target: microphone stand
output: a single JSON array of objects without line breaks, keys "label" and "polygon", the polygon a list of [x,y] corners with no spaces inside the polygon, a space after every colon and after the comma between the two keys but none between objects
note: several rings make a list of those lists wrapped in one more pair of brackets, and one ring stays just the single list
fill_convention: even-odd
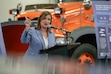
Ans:
[{"label": "microphone stand", "polygon": [[[67,49],[72,49],[70,48],[75,47],[81,44],[82,43],[69,43],[71,42],[67,39],[70,38],[71,31],[70,33],[69,31],[62,28],[57,29],[60,30],[66,33],[65,38],[65,42],[67,46]],[[73,51],[69,50],[68,51],[69,55],[68,53],[69,57],[68,55],[69,58],[71,56],[71,52]]]},{"label": "microphone stand", "polygon": [[[68,39],[71,33],[71,32],[68,31],[62,28],[58,29],[66,33],[65,38],[65,44],[67,45],[67,49],[69,49],[71,45]],[[70,57],[71,53],[71,51],[68,51],[68,57]]]},{"label": "microphone stand", "polygon": [[66,33],[65,40],[66,44],[70,45],[69,44],[68,37],[69,37],[71,32],[68,31],[62,28],[60,28],[58,29]]}]

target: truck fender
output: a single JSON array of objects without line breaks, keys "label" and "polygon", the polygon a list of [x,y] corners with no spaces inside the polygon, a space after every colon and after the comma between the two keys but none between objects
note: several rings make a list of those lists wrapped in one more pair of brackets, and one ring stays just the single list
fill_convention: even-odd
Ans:
[{"label": "truck fender", "polygon": [[79,37],[80,37],[87,34],[95,34],[95,28],[93,27],[88,26],[86,27],[81,27],[77,29],[72,31],[70,35],[70,37],[74,38],[73,39],[73,43],[75,43]]}]

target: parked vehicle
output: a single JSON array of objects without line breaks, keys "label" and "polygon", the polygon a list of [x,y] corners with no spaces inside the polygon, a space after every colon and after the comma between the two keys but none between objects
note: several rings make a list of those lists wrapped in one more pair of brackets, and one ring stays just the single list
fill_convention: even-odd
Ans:
[{"label": "parked vehicle", "polygon": [[[91,0],[85,0],[82,2],[62,2],[55,4],[42,4],[28,5],[26,6],[25,11],[24,13],[17,13],[17,11],[15,11],[11,10],[11,12],[15,14],[15,21],[24,21],[26,16],[27,17],[30,18],[32,21],[37,22],[37,20],[42,11],[50,11],[53,17],[52,20],[52,25],[58,29],[54,29],[55,34],[56,38],[57,44],[61,44],[65,43],[64,41],[66,37],[65,38],[65,34],[67,34],[67,30],[70,33],[67,38],[71,42],[68,44],[75,43],[80,43],[80,45],[71,49],[70,52],[70,57],[73,58],[77,60],[79,64],[89,63],[90,65],[94,65],[96,63],[97,57],[97,47],[96,42],[95,29],[93,13],[93,9],[91,4],[92,4]],[[18,8],[17,9],[18,11]]]}]

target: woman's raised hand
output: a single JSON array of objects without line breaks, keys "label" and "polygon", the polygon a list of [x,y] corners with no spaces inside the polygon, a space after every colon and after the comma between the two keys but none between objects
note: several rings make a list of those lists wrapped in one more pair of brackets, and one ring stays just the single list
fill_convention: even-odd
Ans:
[{"label": "woman's raised hand", "polygon": [[25,17],[26,18],[25,23],[24,21],[26,31],[28,31],[30,28],[31,24],[31,20],[29,18]]}]

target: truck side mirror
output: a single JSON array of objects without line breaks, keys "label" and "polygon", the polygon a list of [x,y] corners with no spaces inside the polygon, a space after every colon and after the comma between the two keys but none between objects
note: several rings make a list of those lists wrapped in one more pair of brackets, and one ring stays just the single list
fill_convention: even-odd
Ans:
[{"label": "truck side mirror", "polygon": [[18,4],[16,9],[11,9],[9,10],[9,14],[13,14],[11,15],[17,16],[19,14],[22,9],[22,4],[20,3]]},{"label": "truck side mirror", "polygon": [[17,6],[17,10],[20,12],[22,9],[22,4],[20,2]]}]

